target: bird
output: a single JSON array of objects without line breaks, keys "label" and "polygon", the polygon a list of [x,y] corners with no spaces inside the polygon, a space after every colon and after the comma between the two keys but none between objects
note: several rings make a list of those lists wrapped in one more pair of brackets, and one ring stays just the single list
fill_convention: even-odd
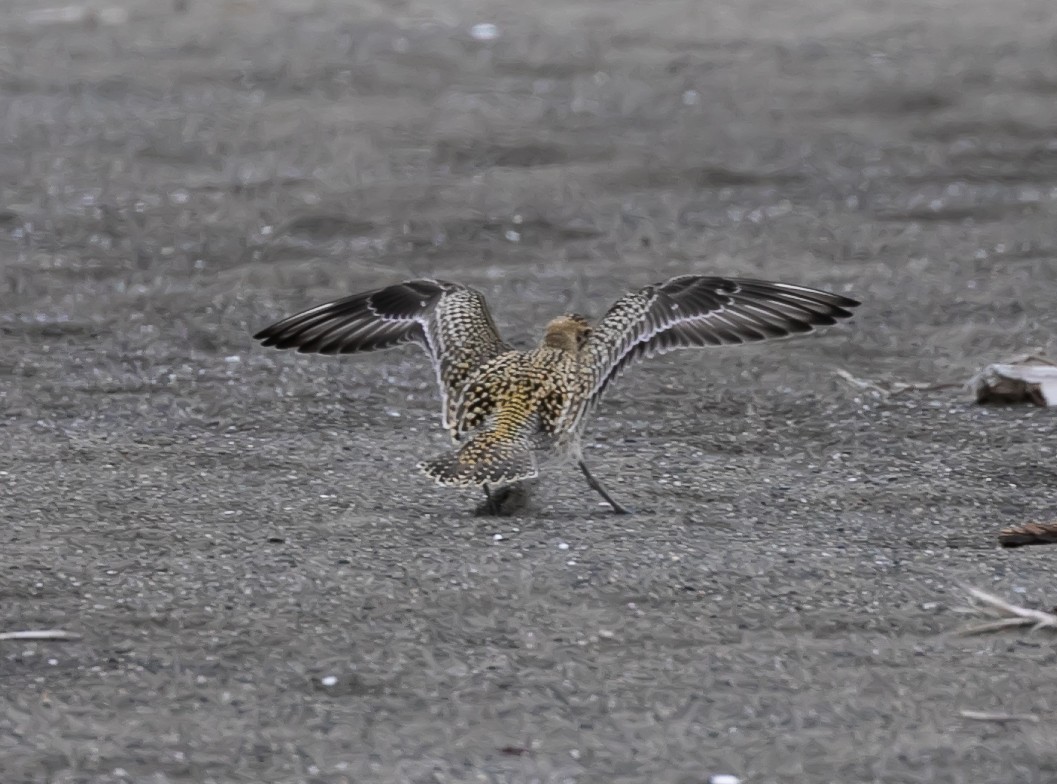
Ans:
[{"label": "bird", "polygon": [[274,322],[252,336],[264,346],[330,355],[382,350],[412,343],[424,349],[432,362],[440,395],[442,424],[452,439],[453,449],[417,465],[440,486],[484,488],[487,512],[497,513],[504,492],[539,475],[541,461],[575,462],[589,485],[618,514],[629,513],[592,473],[584,459],[581,440],[589,416],[615,380],[636,361],[678,350],[760,342],[806,334],[851,317],[859,301],[842,295],[797,285],[745,278],[686,274],[627,293],[616,301],[596,323],[577,313],[566,313],[548,321],[538,347],[519,351],[501,338],[483,294],[467,285],[436,279],[414,279],[327,302]]}]

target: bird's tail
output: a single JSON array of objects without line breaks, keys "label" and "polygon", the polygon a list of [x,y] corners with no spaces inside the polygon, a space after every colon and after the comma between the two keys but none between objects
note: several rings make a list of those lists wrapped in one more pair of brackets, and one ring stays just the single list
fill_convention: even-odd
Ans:
[{"label": "bird's tail", "polygon": [[441,485],[463,487],[489,485],[503,485],[537,477],[538,469],[531,445],[526,440],[512,440],[502,437],[494,431],[485,431],[474,436],[458,449],[443,454],[418,464],[419,468]]}]

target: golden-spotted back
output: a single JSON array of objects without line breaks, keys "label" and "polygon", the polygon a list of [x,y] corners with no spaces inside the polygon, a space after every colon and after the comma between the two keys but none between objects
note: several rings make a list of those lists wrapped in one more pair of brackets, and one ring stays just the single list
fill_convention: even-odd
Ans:
[{"label": "golden-spotted back", "polygon": [[461,396],[455,412],[455,424],[452,435],[456,438],[485,426],[501,429],[512,437],[523,432],[527,435],[555,434],[572,392],[569,382],[577,367],[574,354],[548,347],[543,347],[529,352],[508,352],[488,362],[470,378]]}]

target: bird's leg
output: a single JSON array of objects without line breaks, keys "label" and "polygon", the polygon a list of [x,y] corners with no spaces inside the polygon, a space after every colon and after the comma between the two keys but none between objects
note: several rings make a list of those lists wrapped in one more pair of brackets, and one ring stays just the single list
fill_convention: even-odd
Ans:
[{"label": "bird's leg", "polygon": [[500,516],[505,514],[504,507],[510,499],[516,486],[507,485],[501,486],[497,489],[493,491],[487,483],[483,485],[486,501],[477,508],[475,514],[479,516]]},{"label": "bird's leg", "polygon": [[630,514],[630,510],[622,506],[613,499],[598,480],[593,477],[583,459],[579,459],[578,464],[590,487],[600,494],[605,501],[610,504],[614,513],[619,514]]},{"label": "bird's leg", "polygon": [[483,488],[486,498],[486,500],[482,507],[479,511],[484,514],[491,515],[498,515],[500,508],[500,502],[491,492],[488,484],[484,483]]}]

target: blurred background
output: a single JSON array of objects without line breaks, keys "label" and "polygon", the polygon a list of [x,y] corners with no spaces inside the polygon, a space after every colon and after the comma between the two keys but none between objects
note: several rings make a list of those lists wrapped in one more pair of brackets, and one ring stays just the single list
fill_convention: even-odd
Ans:
[{"label": "blurred background", "polygon": [[[90,279],[78,297],[135,298],[137,286],[170,296],[193,341],[208,341],[207,327],[184,293],[215,286],[222,305],[236,286],[244,297],[274,296],[276,289],[319,296],[393,277],[432,274],[530,285],[552,297],[579,296],[593,313],[623,288],[672,272],[709,270],[798,279],[841,289],[872,287],[878,329],[899,336],[888,344],[926,363],[972,365],[979,351],[1004,350],[1011,328],[1026,345],[1050,340],[1039,324],[1037,276],[1052,262],[1051,212],[1057,181],[1055,21],[1045,2],[910,2],[698,3],[544,2],[525,8],[488,2],[146,1],[110,4],[7,3],[3,12],[5,274],[23,306]],[[941,318],[954,331],[984,310],[994,327],[934,340]],[[76,317],[76,301],[54,315]],[[306,297],[286,297],[276,303],[301,305]],[[996,275],[1006,296],[991,296]]]},{"label": "blurred background", "polygon": [[[0,428],[0,621],[5,629],[62,626],[87,635],[80,644],[1,647],[3,781],[703,782],[714,771],[748,781],[1047,782],[1053,779],[1051,647],[1005,642],[942,643],[962,581],[1053,605],[1052,555],[994,550],[997,528],[1056,513],[1053,414],[1033,407],[980,408],[958,387],[885,396],[893,382],[960,384],[986,363],[1057,346],[1057,17],[1051,0],[821,0],[444,2],[265,0],[4,1],[0,17]],[[327,299],[419,275],[455,279],[483,290],[508,338],[528,346],[550,316],[572,309],[597,317],[625,290],[689,271],[770,278],[843,292],[865,301],[854,322],[808,340],[701,355],[683,352],[626,376],[587,435],[594,473],[641,514],[617,524],[588,501],[580,478],[554,474],[533,513],[508,521],[474,521],[475,498],[431,487],[413,472],[415,462],[444,447],[430,369],[412,350],[333,361],[260,349],[249,334],[277,318]],[[956,721],[958,709],[1001,707],[1044,717],[1024,730]],[[838,370],[878,387],[849,385]]]}]

